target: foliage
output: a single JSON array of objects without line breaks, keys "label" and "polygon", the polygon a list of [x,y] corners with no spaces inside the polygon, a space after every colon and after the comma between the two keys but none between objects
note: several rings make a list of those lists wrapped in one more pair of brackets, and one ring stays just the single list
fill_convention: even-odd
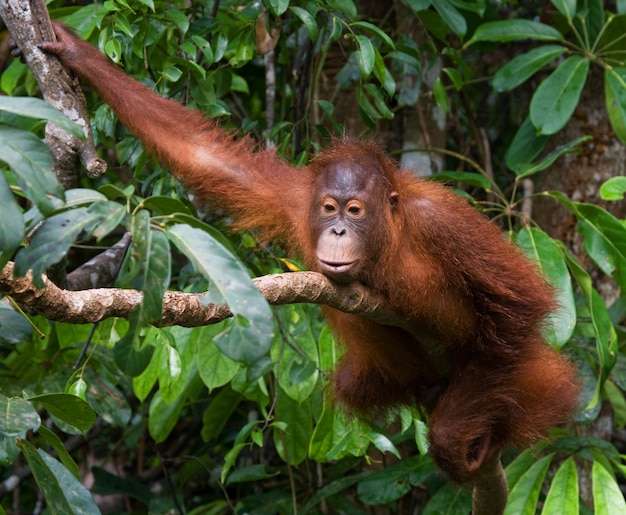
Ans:
[{"label": "foliage", "polygon": [[[63,191],[50,170],[50,153],[41,139],[44,119],[75,132],[73,125],[35,97],[36,85],[26,66],[16,60],[0,76],[0,88],[11,97],[0,97],[0,204],[0,266],[13,259],[20,274],[32,269],[37,276],[64,259],[75,267],[128,231],[134,238],[115,285],[143,289],[146,299],[130,320],[108,320],[90,327],[56,323],[0,304],[0,414],[0,461],[3,480],[15,471],[21,454],[52,513],[99,513],[91,494],[122,494],[136,511],[164,512],[173,508],[186,513],[321,513],[368,513],[368,506],[387,504],[389,513],[420,505],[426,513],[469,513],[470,493],[450,487],[436,472],[427,454],[426,426],[421,413],[407,409],[398,413],[390,430],[386,420],[372,426],[344,418],[323,394],[326,374],[341,353],[315,307],[294,305],[271,310],[249,281],[249,273],[259,275],[296,267],[278,247],[260,248],[251,234],[227,234],[219,217],[200,212],[181,188],[117,121],[107,106],[92,98],[94,138],[99,149],[118,158],[119,166],[97,181],[84,179],[81,188]],[[597,66],[603,73],[607,115],[617,136],[626,143],[626,12],[621,1],[616,12],[605,11],[601,1],[553,0],[551,24],[534,21],[531,16],[502,20],[495,6],[485,1],[400,1],[425,31],[425,44],[362,17],[352,0],[311,1],[267,0],[247,5],[224,0],[213,18],[213,2],[117,1],[80,5],[49,2],[51,16],[62,18],[151,88],[222,119],[222,124],[264,137],[295,163],[304,162],[332,132],[342,132],[332,99],[320,99],[297,82],[299,60],[308,44],[311,52],[310,84],[318,83],[331,49],[341,44],[347,61],[336,77],[339,87],[353,89],[364,124],[372,129],[431,94],[441,109],[462,118],[457,95],[472,97],[487,77],[476,77],[472,61],[500,45],[531,41],[526,51],[506,61],[490,79],[494,94],[504,95],[543,73],[522,122],[496,152],[506,157],[495,179],[470,157],[440,148],[453,162],[471,166],[471,171],[445,171],[436,178],[472,187],[483,208],[507,225],[511,237],[536,261],[559,292],[560,309],[550,322],[549,343],[571,354],[580,366],[585,395],[579,423],[591,422],[599,413],[602,401],[611,403],[617,428],[626,426],[626,376],[620,310],[623,298],[608,310],[588,272],[564,246],[537,227],[520,224],[520,181],[548,168],[566,153],[577,151],[581,138],[544,153],[552,136],[563,129],[575,110],[587,78]],[[616,480],[625,470],[622,457],[612,444],[564,430],[529,451],[507,457],[507,478],[511,491],[508,513],[586,513],[579,500],[578,473],[591,466],[596,513],[622,513],[626,508]],[[544,192],[560,202],[576,217],[588,258],[624,290],[626,283],[625,223],[596,205],[572,201],[560,191]],[[162,293],[169,288],[208,292],[206,302],[227,303],[237,315],[229,323],[199,328],[158,328],[150,326],[160,315]],[[268,13],[266,29],[281,29],[274,59],[277,67],[277,124],[266,125],[264,62],[257,52],[254,28],[263,9]],[[421,81],[412,86],[401,79],[406,75],[424,76],[425,59],[445,56],[447,64],[429,92]],[[84,459],[89,451],[103,464],[94,467],[91,493],[82,486]],[[626,178],[608,181],[601,191],[606,199],[622,199]],[[70,435],[87,434],[94,448],[70,448]],[[144,485],[161,468],[157,496]],[[24,510],[35,506],[36,494],[21,491]],[[299,118],[292,114],[302,95],[307,109]],[[125,466],[118,476],[110,472],[118,462]]]}]

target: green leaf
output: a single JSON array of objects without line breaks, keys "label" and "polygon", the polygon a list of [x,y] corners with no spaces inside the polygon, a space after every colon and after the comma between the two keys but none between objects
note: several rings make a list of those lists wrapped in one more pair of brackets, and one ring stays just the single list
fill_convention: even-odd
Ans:
[{"label": "green leaf", "polygon": [[440,182],[461,182],[473,186],[479,187],[487,191],[491,191],[491,183],[489,179],[480,173],[468,172],[445,171],[441,171],[432,176],[430,179]]},{"label": "green leaf", "polygon": [[209,390],[223,386],[230,382],[235,377],[241,366],[235,361],[220,351],[213,341],[208,339],[200,340],[197,352],[197,361],[199,374],[205,384]]},{"label": "green leaf", "polygon": [[576,0],[551,0],[551,2],[563,16],[565,16],[568,21],[572,21],[576,13]]},{"label": "green leaf", "polygon": [[605,104],[611,125],[621,142],[626,143],[626,67],[616,67],[605,70],[604,77]]},{"label": "green leaf", "polygon": [[[71,513],[75,515],[96,515],[101,513],[90,493],[77,478],[72,475],[64,466],[51,456],[41,449],[36,450],[48,469],[54,476],[56,481],[52,488],[52,497],[46,496],[48,507],[52,513]],[[70,512],[65,511],[66,502],[71,508]],[[40,480],[35,476],[40,489],[42,486]],[[49,475],[45,474],[42,479],[47,481]]]},{"label": "green leaf", "polygon": [[367,505],[386,504],[395,501],[406,494],[415,486],[424,482],[435,470],[432,460],[427,457],[415,456],[403,460],[398,463],[372,473],[359,482],[357,490],[359,499]]},{"label": "green leaf", "polygon": [[563,35],[556,29],[549,25],[530,20],[518,19],[513,20],[508,20],[488,22],[484,23],[477,28],[474,34],[465,46],[481,41],[498,42],[506,42],[530,39],[540,41],[564,41]]},{"label": "green leaf", "polygon": [[[586,409],[591,409],[599,402],[602,385],[614,366],[617,359],[618,348],[617,335],[606,306],[601,296],[593,287],[591,278],[574,257],[569,252],[562,242],[556,241],[567,261],[572,276],[578,285],[583,295],[584,300],[591,316],[591,322],[596,338],[596,346],[600,367],[600,372],[594,396]],[[551,192],[553,197],[559,192]]]},{"label": "green leaf", "polygon": [[47,444],[51,446],[61,461],[64,467],[78,480],[80,480],[80,472],[77,465],[65,448],[61,440],[58,435],[43,425],[38,428],[37,433]]},{"label": "green leaf", "polygon": [[506,152],[505,158],[507,167],[513,171],[518,175],[533,166],[532,161],[538,156],[545,146],[548,137],[544,135],[538,135],[529,117],[526,117],[517,131],[510,145]]},{"label": "green leaf", "polygon": [[533,228],[520,230],[517,236],[517,243],[538,265],[542,273],[545,274],[557,293],[558,310],[550,316],[544,332],[551,345],[560,348],[568,342],[572,335],[576,325],[577,315],[574,294],[567,265],[558,245],[544,232]]},{"label": "green leaf", "polygon": [[2,206],[2,215],[0,218],[0,269],[5,265],[8,260],[12,258],[15,251],[20,245],[25,231],[24,219],[22,213],[6,180],[4,174],[0,173],[0,206]]},{"label": "green leaf", "polygon": [[40,403],[50,414],[64,422],[83,431],[90,429],[95,422],[96,416],[88,403],[79,397],[74,395],[62,393],[47,394],[37,395],[29,398],[29,401]]},{"label": "green leaf", "polygon": [[51,170],[52,156],[48,147],[31,132],[10,127],[0,124],[0,160],[6,163],[12,171],[16,182],[21,189],[25,197],[32,201],[42,214],[48,214],[53,210],[54,204],[48,195],[63,199],[63,190]]},{"label": "green leaf", "polygon": [[78,208],[54,215],[46,220],[37,230],[32,238],[29,246],[18,251],[15,260],[15,270],[17,275],[22,276],[28,271],[32,269],[35,282],[40,281],[41,275],[52,265],[59,262],[65,255],[72,244],[81,232],[87,231],[102,219],[101,213],[95,213],[88,208]]},{"label": "green leaf", "polygon": [[289,0],[267,0],[271,8],[272,12],[275,16],[280,16],[286,11],[290,4]]},{"label": "green leaf", "polygon": [[512,489],[510,493],[504,515],[535,515],[537,503],[541,489],[542,484],[553,456],[553,453],[536,461],[522,476]]},{"label": "green leaf", "polygon": [[190,23],[189,19],[186,14],[186,13],[178,9],[173,8],[169,7],[165,12],[166,16],[170,18],[176,25],[179,29],[182,35],[185,35],[189,29]]},{"label": "green leaf", "polygon": [[[536,163],[517,163],[514,170],[519,178],[525,178],[544,170],[553,164],[557,159],[563,155],[574,152],[578,152],[580,144],[591,139],[591,136],[583,136],[558,147]],[[541,139],[544,136],[540,136]]]},{"label": "green leaf", "polygon": [[436,104],[439,109],[445,113],[449,112],[450,106],[450,101],[444,85],[439,76],[435,81],[433,87],[433,92]]},{"label": "green leaf", "polygon": [[11,345],[31,340],[33,333],[33,329],[27,318],[21,314],[15,311],[10,307],[0,302],[0,344],[9,344]]},{"label": "green leaf", "polygon": [[163,442],[169,435],[179,421],[180,413],[187,401],[188,397],[192,397],[197,394],[202,384],[197,378],[197,374],[193,374],[190,378],[182,394],[177,397],[172,403],[165,402],[160,390],[155,393],[150,403],[149,410],[149,415],[148,428],[150,436],[158,443]]},{"label": "green leaf", "polygon": [[421,515],[437,515],[446,514],[450,515],[457,514],[467,514],[471,513],[472,501],[472,493],[470,489],[466,488],[459,488],[449,483],[447,483],[441,488],[430,498]]},{"label": "green leaf", "polygon": [[602,184],[600,188],[600,195],[603,200],[622,200],[626,191],[626,177],[622,176],[617,176],[609,179]]},{"label": "green leaf", "polygon": [[351,24],[351,27],[359,28],[377,37],[387,46],[392,50],[396,49],[393,41],[383,30],[376,26],[371,23],[363,21],[356,21]]},{"label": "green leaf", "polygon": [[38,98],[32,97],[18,97],[0,96],[0,111],[7,112],[34,119],[46,119],[69,133],[82,139],[85,138],[82,128],[76,123],[48,103]]},{"label": "green leaf", "polygon": [[357,8],[352,0],[327,0],[327,4],[332,8],[346,14],[350,18],[348,19],[353,19],[357,17]]},{"label": "green leaf", "polygon": [[557,57],[566,52],[566,48],[559,45],[543,45],[515,57],[509,61],[501,68],[496,73],[493,80],[492,85],[495,90],[499,92],[509,91],[521,84]]},{"label": "green leaf", "polygon": [[335,410],[326,403],[323,406],[321,414],[315,425],[309,444],[308,456],[312,459],[321,462],[326,462],[329,453],[333,447],[334,443],[333,439],[334,433]]},{"label": "green leaf", "polygon": [[433,2],[433,6],[437,12],[452,31],[456,34],[461,37],[465,36],[467,29],[467,24],[465,18],[454,6],[449,0],[438,0]]},{"label": "green leaf", "polygon": [[626,513],[626,502],[617,482],[615,476],[608,472],[603,465],[597,461],[594,461],[592,469],[593,493],[593,498],[595,511],[595,515],[609,515]]},{"label": "green leaf", "polygon": [[26,440],[18,440],[17,444],[26,460],[32,473],[34,478],[47,502],[50,513],[54,515],[64,515],[74,512],[67,498],[65,497],[63,489],[54,473],[43,458],[32,444]]},{"label": "green leaf", "polygon": [[40,426],[41,420],[36,410],[30,402],[21,398],[8,398],[0,393],[0,435],[9,436],[19,436],[24,434],[29,430],[36,431]]},{"label": "green leaf", "polygon": [[565,515],[579,515],[579,497],[578,476],[576,466],[574,460],[571,456],[560,466],[555,475],[549,490],[541,514],[550,515],[558,513]]},{"label": "green leaf", "polygon": [[578,104],[579,99],[587,78],[590,63],[588,59],[578,55],[568,57],[539,85],[531,100],[530,111],[530,119],[540,134],[551,135],[562,129],[569,120]]},{"label": "green leaf", "polygon": [[319,32],[318,26],[313,16],[309,12],[302,8],[297,6],[290,6],[289,9],[293,14],[297,16],[304,25],[308,31],[311,41],[316,42]]},{"label": "green leaf", "polygon": [[225,387],[218,392],[205,410],[202,417],[202,425],[201,436],[204,442],[210,443],[215,439],[219,437],[231,416],[237,409],[240,402],[243,398],[242,394],[233,390],[229,387]]},{"label": "green leaf", "polygon": [[363,35],[356,35],[355,38],[359,48],[355,53],[357,61],[361,70],[361,74],[362,78],[367,78],[373,71],[375,63],[375,49],[369,38]]},{"label": "green leaf", "polygon": [[172,82],[176,82],[180,79],[183,74],[182,70],[174,66],[168,66],[161,72],[163,77],[165,77],[168,81]]},{"label": "green leaf", "polygon": [[138,340],[140,326],[137,322],[137,309],[129,315],[129,329],[126,335],[116,342],[113,351],[113,356],[116,364],[124,373],[131,377],[136,377],[144,371],[150,362],[154,352],[154,346],[147,344],[141,346]]},{"label": "green leaf", "polygon": [[279,345],[274,345],[272,351],[272,358],[278,365],[277,379],[279,384],[286,394],[299,403],[306,401],[316,388],[319,375],[319,370],[317,362],[317,344],[313,335],[307,314],[301,306],[290,306],[285,308],[290,314],[289,320],[297,320],[297,323],[289,322],[283,323],[285,332],[299,344],[296,350],[291,346],[284,346],[282,340]]},{"label": "green leaf", "polygon": [[313,431],[312,422],[312,416],[310,403],[306,402],[299,404],[286,395],[282,389],[279,389],[276,404],[276,422],[281,422],[286,424],[286,430],[284,431],[275,426],[273,432],[275,447],[282,460],[292,466],[298,466],[307,456],[308,445]]},{"label": "green leaf", "polygon": [[613,418],[613,426],[617,429],[623,428],[626,424],[626,400],[622,391],[613,381],[607,380],[603,386],[603,398],[607,399],[611,406]]},{"label": "green leaf", "polygon": [[236,320],[238,334],[241,336],[243,354],[238,356],[252,362],[265,355],[270,346],[274,330],[272,314],[267,302],[252,282],[245,267],[210,235],[203,231],[184,225],[175,225],[167,229],[167,236],[192,263],[195,269],[213,282],[233,313],[244,316],[250,323],[249,327]]}]

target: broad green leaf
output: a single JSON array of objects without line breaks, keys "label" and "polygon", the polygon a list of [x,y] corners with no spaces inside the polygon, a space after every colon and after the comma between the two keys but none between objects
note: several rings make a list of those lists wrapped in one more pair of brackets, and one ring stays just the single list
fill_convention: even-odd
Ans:
[{"label": "broad green leaf", "polygon": [[472,491],[468,488],[460,488],[447,482],[443,487],[442,487],[430,498],[421,515],[439,515],[446,514],[450,515],[457,514],[467,514],[471,513],[472,501]]},{"label": "broad green leaf", "polygon": [[58,435],[43,425],[38,428],[37,433],[54,451],[57,455],[66,469],[78,480],[80,480],[80,472],[78,466],[65,448]]},{"label": "broad green leaf", "polygon": [[376,449],[383,453],[389,453],[393,455],[399,459],[401,459],[400,453],[395,445],[391,441],[388,437],[372,429],[367,436],[367,439],[372,442],[372,443]]},{"label": "broad green leaf", "polygon": [[34,203],[43,214],[48,214],[53,210],[54,205],[49,195],[63,200],[63,190],[51,170],[52,156],[50,151],[46,144],[29,131],[13,128],[0,124],[0,160],[6,163],[12,171],[16,182],[21,189],[24,196]]},{"label": "broad green leaf", "polygon": [[293,14],[297,16],[306,28],[309,34],[311,41],[316,42],[319,32],[317,23],[314,18],[309,12],[302,8],[297,6],[290,6],[289,9]]},{"label": "broad green leaf", "polygon": [[522,476],[511,490],[504,515],[535,515],[536,508],[543,481],[554,454],[551,454],[536,461]]},{"label": "broad green leaf", "polygon": [[544,148],[547,141],[548,137],[544,135],[537,135],[537,132],[529,117],[526,117],[520,126],[506,152],[505,158],[507,167],[513,171],[518,175],[531,167],[536,166],[532,164],[534,160]]},{"label": "broad green leaf", "polygon": [[454,6],[449,0],[438,0],[432,4],[436,11],[441,17],[452,31],[460,37],[464,37],[467,31],[467,24],[465,18]]},{"label": "broad green leaf", "polygon": [[148,428],[150,436],[158,443],[163,442],[169,435],[179,421],[180,413],[187,401],[188,397],[196,395],[202,386],[202,384],[198,379],[197,374],[193,374],[185,388],[184,392],[171,403],[165,402],[160,391],[157,391],[150,402]]},{"label": "broad green leaf", "polygon": [[139,338],[139,331],[141,327],[138,322],[140,308],[136,308],[129,316],[129,330],[115,345],[113,351],[113,356],[116,364],[124,373],[131,377],[135,377],[142,373],[150,363],[152,357],[154,353],[154,346],[149,344],[141,345]]},{"label": "broad green leaf", "polygon": [[170,65],[165,68],[161,73],[163,77],[167,80],[171,82],[176,82],[183,76],[183,71],[176,67]]},{"label": "broad green leaf", "polygon": [[563,35],[556,29],[549,25],[530,20],[518,19],[513,20],[509,20],[488,22],[484,23],[477,28],[474,34],[465,46],[481,41],[500,42],[506,42],[530,39],[540,41],[564,41]]},{"label": "broad green leaf", "polygon": [[190,23],[188,16],[181,10],[169,7],[165,12],[166,17],[169,17],[176,25],[179,29],[182,35],[185,35],[189,29]]},{"label": "broad green leaf", "polygon": [[617,176],[609,179],[602,184],[600,188],[600,195],[603,200],[622,200],[624,197],[624,193],[626,193],[626,177],[622,176]]},{"label": "broad green leaf", "polygon": [[496,72],[492,84],[493,88],[499,92],[509,91],[521,84],[557,57],[566,52],[566,48],[559,45],[543,45],[530,50],[523,54],[517,56],[512,59]]},{"label": "broad green leaf", "polygon": [[38,98],[32,97],[18,97],[0,96],[0,111],[7,112],[34,119],[46,119],[69,133],[82,139],[85,137],[82,128],[76,123],[48,103]]},{"label": "broad green leaf", "polygon": [[9,186],[3,174],[0,171],[0,206],[2,206],[2,215],[0,218],[0,270],[12,256],[15,250],[20,246],[25,230],[24,220],[21,211]]},{"label": "broad green leaf", "polygon": [[231,416],[237,409],[240,402],[243,398],[242,394],[233,390],[229,387],[225,387],[218,392],[205,410],[202,417],[202,425],[201,436],[204,442],[210,443],[215,439],[219,437]]},{"label": "broad green leaf", "polygon": [[626,513],[626,502],[614,475],[610,473],[600,462],[594,461],[592,469],[593,493],[593,498],[595,511],[595,515],[613,515]]},{"label": "broad green leaf", "polygon": [[270,346],[274,330],[272,314],[268,304],[249,278],[248,272],[238,259],[231,254],[206,232],[183,225],[176,225],[167,229],[167,235],[180,251],[185,254],[197,270],[214,283],[233,313],[241,315],[249,321],[249,325],[243,324],[239,319],[235,320],[238,332],[241,336],[242,352],[239,358],[252,362],[264,355]]},{"label": "broad green leaf", "polygon": [[360,501],[368,505],[385,504],[395,501],[410,491],[415,486],[421,484],[435,471],[434,466],[430,458],[421,456],[414,456],[380,470],[373,472],[359,482],[357,491]]},{"label": "broad green leaf", "polygon": [[579,498],[578,475],[574,460],[571,456],[560,466],[553,479],[542,510],[542,514],[549,515],[558,513],[564,515],[579,515]]},{"label": "broad green leaf", "polygon": [[508,484],[510,489],[514,488],[517,483],[522,476],[536,461],[535,449],[529,449],[521,453],[510,463],[506,467],[505,472]]},{"label": "broad green leaf", "polygon": [[604,86],[606,110],[608,114],[611,125],[621,142],[626,143],[626,67],[615,67],[606,69],[604,75]]},{"label": "broad green leaf", "polygon": [[[569,252],[563,243],[556,241],[567,261],[572,276],[580,288],[591,317],[591,323],[596,336],[596,349],[599,357],[600,373],[593,398],[586,409],[592,409],[599,401],[602,384],[606,379],[616,362],[618,349],[617,335],[604,301],[600,295],[593,286],[591,278],[574,257]],[[559,192],[552,192],[553,197]]]},{"label": "broad green leaf", "polygon": [[440,182],[460,182],[474,186],[480,187],[486,191],[491,191],[491,183],[489,179],[480,173],[468,172],[442,171],[433,175],[431,179]]},{"label": "broad green leaf", "polygon": [[393,41],[383,30],[376,26],[371,23],[363,21],[356,21],[351,24],[352,27],[360,28],[364,31],[369,33],[379,38],[386,45],[392,50],[396,49]]},{"label": "broad green leaf", "polygon": [[558,245],[545,232],[533,228],[520,230],[517,236],[517,244],[531,256],[557,292],[558,310],[550,316],[544,332],[551,345],[560,348],[568,342],[574,330],[577,318],[574,294],[567,265]]},{"label": "broad green leaf", "polygon": [[356,58],[360,68],[362,78],[367,78],[373,71],[375,63],[375,49],[369,38],[363,35],[356,35],[355,38],[358,45],[358,50],[355,52]]},{"label": "broad green leaf", "polygon": [[316,490],[312,497],[302,506],[298,513],[301,515],[305,515],[311,512],[318,514],[320,512],[315,510],[316,506],[327,498],[334,496],[351,487],[360,480],[368,475],[367,471],[360,473],[345,477],[340,478],[331,482],[320,489]]},{"label": "broad green leaf", "polygon": [[0,303],[0,344],[6,344],[13,345],[22,342],[29,341],[32,337],[33,333],[33,329],[27,318],[4,303]]},{"label": "broad green leaf", "polygon": [[445,113],[449,112],[450,106],[450,101],[447,93],[442,81],[439,76],[435,81],[433,85],[433,92],[436,104],[439,109]]},{"label": "broad green leaf", "polygon": [[[579,145],[584,142],[590,140],[591,136],[583,136],[558,147],[535,163],[517,163],[515,171],[518,178],[525,178],[544,170],[550,166],[560,157],[566,154],[580,151]],[[538,136],[541,138],[544,136]]]},{"label": "broad green leaf", "polygon": [[290,306],[283,309],[289,312],[290,320],[297,320],[297,324],[289,321],[283,323],[283,329],[293,340],[298,342],[297,349],[289,345],[285,345],[281,337],[273,346],[271,355],[274,362],[278,363],[277,380],[284,392],[297,402],[301,403],[307,400],[316,388],[319,375],[319,371],[317,363],[317,346],[314,338],[306,311],[300,306]]},{"label": "broad green leaf", "polygon": [[282,460],[292,466],[298,466],[307,456],[308,446],[313,431],[311,407],[309,402],[298,403],[293,400],[280,388],[277,394],[276,409],[276,422],[280,422],[286,424],[286,430],[284,431],[275,426],[273,432],[273,438],[276,449]]},{"label": "broad green leaf", "polygon": [[308,455],[312,459],[319,462],[326,462],[328,454],[333,446],[335,410],[326,403],[323,406],[321,415],[316,424],[309,443]]},{"label": "broad green leaf", "polygon": [[267,0],[270,6],[272,11],[275,16],[280,16],[286,11],[290,4],[289,0]]},{"label": "broad green leaf", "polygon": [[[613,419],[613,426],[616,428],[623,428],[626,424],[626,400],[622,391],[612,380],[606,380],[603,386],[603,398],[607,400],[611,404]],[[613,376],[616,376],[615,372],[617,366],[614,370]]]},{"label": "broad green leaf", "polygon": [[626,288],[626,227],[610,213],[598,206],[592,204],[571,202],[564,195],[555,192],[550,193],[577,217],[580,230],[584,237],[584,247],[586,251],[603,272],[614,278],[622,288]]},{"label": "broad green leaf", "polygon": [[392,119],[394,115],[387,105],[385,101],[382,93],[380,89],[373,84],[369,83],[364,85],[364,88],[374,101],[374,104],[383,117],[387,119]]},{"label": "broad green leaf", "polygon": [[30,402],[21,398],[8,398],[0,393],[0,435],[9,436],[19,436],[30,430],[36,431],[40,426],[41,420],[36,410]]},{"label": "broad green leaf", "polygon": [[[54,491],[54,499],[46,498],[48,506],[54,514],[58,512],[51,505],[56,503],[60,493],[65,501],[71,506],[73,515],[97,515],[101,513],[98,507],[90,493],[77,478],[58,461],[41,449],[36,449],[39,454],[48,468],[55,477],[59,487],[59,491]],[[62,502],[59,504],[64,507],[66,503]],[[58,513],[69,513],[64,511],[60,511]],[[41,487],[39,480],[37,484]]]},{"label": "broad green leaf", "polygon": [[354,2],[351,0],[327,0],[327,4],[332,8],[346,14],[350,18],[348,19],[353,19],[357,17],[357,9]]},{"label": "broad green leaf", "polygon": [[551,2],[563,16],[565,16],[568,21],[571,21],[574,17],[576,13],[576,0],[551,0]]},{"label": "broad green leaf", "polygon": [[28,401],[40,403],[50,414],[64,422],[83,431],[90,429],[93,425],[96,419],[96,415],[88,403],[79,397],[70,394],[62,393],[53,393],[31,396]]},{"label": "broad green leaf", "polygon": [[587,78],[590,62],[587,58],[577,55],[569,57],[558,66],[538,87],[531,100],[530,111],[530,117],[533,124],[537,129],[539,134],[550,135],[555,133],[562,129],[569,120],[578,104],[579,99]]},{"label": "broad green leaf", "polygon": [[154,1],[152,0],[137,0],[141,3],[148,7],[154,12],[155,10]]},{"label": "broad green leaf", "polygon": [[199,341],[197,353],[197,363],[200,376],[209,390],[223,386],[230,382],[240,369],[240,365],[236,362],[220,351],[212,340]]},{"label": "broad green leaf", "polygon": [[102,213],[94,212],[89,208],[77,208],[54,215],[44,221],[34,234],[29,246],[19,250],[15,259],[15,266],[16,274],[21,276],[25,275],[27,271],[32,270],[35,282],[40,281],[41,275],[52,265],[59,262],[65,255],[80,233],[84,231],[89,232],[92,227],[102,220]]},{"label": "broad green leaf", "polygon": [[74,513],[71,505],[65,495],[62,487],[54,472],[50,468],[36,448],[28,440],[18,440],[17,444],[27,462],[35,480],[47,503],[47,507],[52,515],[64,515]]}]

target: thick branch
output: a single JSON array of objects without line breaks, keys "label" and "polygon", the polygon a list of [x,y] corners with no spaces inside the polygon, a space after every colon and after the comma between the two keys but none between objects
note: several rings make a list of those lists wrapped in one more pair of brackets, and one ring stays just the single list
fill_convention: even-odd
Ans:
[{"label": "thick branch", "polygon": [[44,0],[0,0],[0,15],[37,80],[44,99],[82,127],[86,138],[84,142],[49,122],[46,128],[46,142],[54,154],[53,169],[65,189],[78,186],[78,158],[82,163],[90,177],[96,177],[106,172],[106,162],[98,157],[93,144],[85,99],[76,79],[72,78],[56,58],[45,54],[36,47],[42,41],[54,41],[54,34]]},{"label": "thick branch", "polygon": [[[0,276],[0,294],[9,295],[20,305],[51,320],[73,323],[93,323],[111,317],[126,318],[140,304],[143,297],[141,292],[114,288],[101,288],[78,291],[72,291],[59,288],[44,276],[44,288],[36,288],[31,277],[13,278],[13,263],[7,263]],[[269,303],[277,305],[306,302],[327,305],[343,311],[360,315],[388,325],[405,326],[404,322],[394,313],[381,297],[359,285],[341,285],[333,283],[324,276],[314,272],[301,272],[263,276],[253,281]],[[163,326],[179,325],[187,327],[202,326],[219,322],[233,315],[228,307],[213,304],[203,305],[202,295],[168,291],[163,298],[163,316],[158,325]]]}]

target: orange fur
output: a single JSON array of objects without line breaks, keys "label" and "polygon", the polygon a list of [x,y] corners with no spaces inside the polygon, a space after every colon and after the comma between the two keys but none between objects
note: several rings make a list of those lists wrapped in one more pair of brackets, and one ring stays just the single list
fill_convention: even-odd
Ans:
[{"label": "orange fur", "polygon": [[468,204],[442,186],[401,171],[375,145],[347,140],[336,142],[307,167],[294,170],[271,151],[254,152],[250,140],[237,141],[199,113],[162,98],[125,75],[94,48],[57,23],[55,29],[60,42],[43,44],[43,49],[58,56],[66,66],[91,83],[129,129],[165,164],[200,196],[217,201],[235,217],[237,228],[261,228],[264,237],[281,239],[302,254],[309,268],[320,270],[316,250],[320,221],[315,201],[331,167],[341,167],[345,176],[365,170],[374,186],[362,193],[367,209],[366,253],[361,258],[358,280],[383,295],[404,318],[412,331],[382,325],[331,309],[325,310],[335,334],[347,349],[333,377],[336,397],[350,411],[369,416],[401,405],[420,403],[430,411],[431,452],[438,464],[453,480],[470,482],[485,461],[507,444],[522,446],[544,434],[549,427],[566,421],[576,405],[578,393],[574,370],[568,360],[547,347],[541,335],[543,319],[554,309],[553,292],[536,269],[495,227]]}]

